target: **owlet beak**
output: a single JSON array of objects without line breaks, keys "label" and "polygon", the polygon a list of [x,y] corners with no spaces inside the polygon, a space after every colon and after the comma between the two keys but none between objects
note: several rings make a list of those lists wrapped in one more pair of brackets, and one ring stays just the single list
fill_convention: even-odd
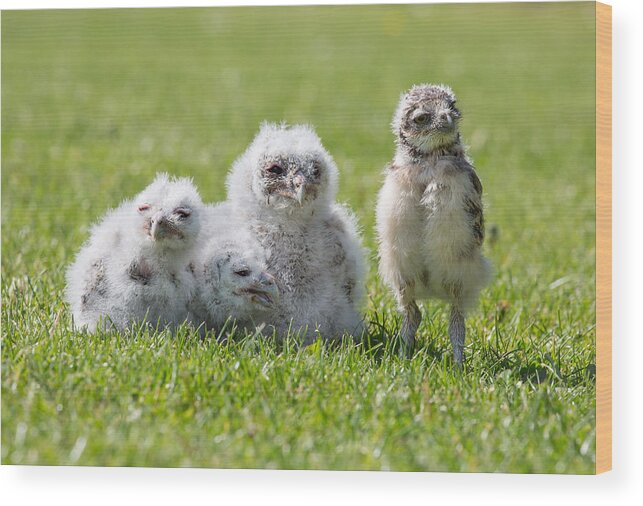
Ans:
[{"label": "owlet beak", "polygon": [[276,279],[270,274],[266,272],[262,272],[258,278],[247,291],[251,294],[251,300],[265,307],[272,307],[279,299],[280,294],[277,286]]},{"label": "owlet beak", "polygon": [[439,114],[439,130],[451,130],[454,126],[455,121],[451,113],[446,111]]},{"label": "owlet beak", "polygon": [[294,177],[292,181],[294,198],[299,203],[300,207],[303,203],[306,191],[306,179],[304,175],[298,172]]},{"label": "owlet beak", "polygon": [[165,235],[167,222],[166,218],[160,214],[153,217],[151,223],[150,235],[152,239],[156,241],[160,239]]},{"label": "owlet beak", "polygon": [[295,198],[297,202],[298,202],[300,206],[304,204],[303,203],[305,195],[305,190],[303,185],[296,190],[295,194]]}]

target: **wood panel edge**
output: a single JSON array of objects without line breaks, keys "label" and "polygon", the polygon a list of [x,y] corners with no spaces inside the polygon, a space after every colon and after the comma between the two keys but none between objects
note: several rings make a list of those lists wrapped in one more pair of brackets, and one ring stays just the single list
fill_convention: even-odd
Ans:
[{"label": "wood panel edge", "polygon": [[596,233],[596,377],[596,461],[595,472],[599,474],[612,469],[612,7],[597,1],[595,5],[596,25]]}]

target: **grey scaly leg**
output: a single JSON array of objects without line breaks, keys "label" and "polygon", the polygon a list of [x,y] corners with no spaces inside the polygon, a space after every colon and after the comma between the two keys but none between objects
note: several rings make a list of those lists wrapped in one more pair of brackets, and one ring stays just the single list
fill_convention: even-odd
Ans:
[{"label": "grey scaly leg", "polygon": [[415,345],[415,335],[421,321],[422,315],[417,305],[413,300],[404,306],[402,310],[404,315],[401,333],[401,354],[408,358],[412,357]]},{"label": "grey scaly leg", "polygon": [[464,356],[465,330],[465,320],[462,311],[454,304],[451,309],[448,330],[449,335],[453,348],[454,359],[457,365],[461,366],[463,362]]}]

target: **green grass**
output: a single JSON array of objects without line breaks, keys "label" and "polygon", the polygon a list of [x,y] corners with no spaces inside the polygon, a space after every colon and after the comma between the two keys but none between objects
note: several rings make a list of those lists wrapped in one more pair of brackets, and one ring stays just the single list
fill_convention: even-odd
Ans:
[{"label": "green grass", "polygon": [[[3,12],[2,29],[2,464],[48,464],[243,467],[592,473],[595,465],[595,342],[594,11],[591,3],[532,5],[528,4]],[[483,292],[478,310],[469,317],[467,365],[461,373],[451,366],[444,305],[425,303],[419,350],[412,360],[401,360],[381,338],[400,324],[392,298],[376,275],[376,258],[372,252],[367,317],[371,323],[370,343],[329,346],[318,343],[306,349],[248,336],[226,345],[199,340],[187,330],[176,333],[73,333],[70,313],[63,301],[64,270],[88,234],[88,227],[110,207],[143,189],[157,171],[193,176],[206,201],[223,199],[225,173],[264,119],[313,123],[341,169],[340,200],[349,202],[358,215],[370,250],[374,252],[374,206],[383,168],[394,152],[388,125],[400,92],[415,82],[446,82],[456,90],[464,117],[462,129],[484,185],[488,220],[500,233],[485,247],[497,270],[493,283]]]}]

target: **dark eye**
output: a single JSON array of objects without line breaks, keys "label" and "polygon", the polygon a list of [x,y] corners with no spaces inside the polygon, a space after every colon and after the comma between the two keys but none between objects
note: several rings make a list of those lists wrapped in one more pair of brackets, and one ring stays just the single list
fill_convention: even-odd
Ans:
[{"label": "dark eye", "polygon": [[141,203],[138,207],[138,211],[141,212],[143,212],[150,209],[150,205],[146,203],[142,204]]},{"label": "dark eye", "polygon": [[268,172],[273,173],[271,174],[279,175],[283,174],[284,170],[280,165],[274,164],[268,168]]},{"label": "dark eye", "polygon": [[178,208],[174,210],[174,214],[176,214],[180,219],[184,219],[188,217],[192,214],[191,210],[187,208]]},{"label": "dark eye", "polygon": [[236,275],[243,277],[246,277],[250,275],[250,270],[248,269],[240,269],[234,271]]},{"label": "dark eye", "polygon": [[429,119],[429,115],[425,113],[422,113],[415,117],[413,121],[417,124],[423,124],[427,123]]},{"label": "dark eye", "polygon": [[321,169],[319,165],[320,164],[315,163],[313,166],[312,170],[312,174],[314,177],[318,177],[320,175]]}]

